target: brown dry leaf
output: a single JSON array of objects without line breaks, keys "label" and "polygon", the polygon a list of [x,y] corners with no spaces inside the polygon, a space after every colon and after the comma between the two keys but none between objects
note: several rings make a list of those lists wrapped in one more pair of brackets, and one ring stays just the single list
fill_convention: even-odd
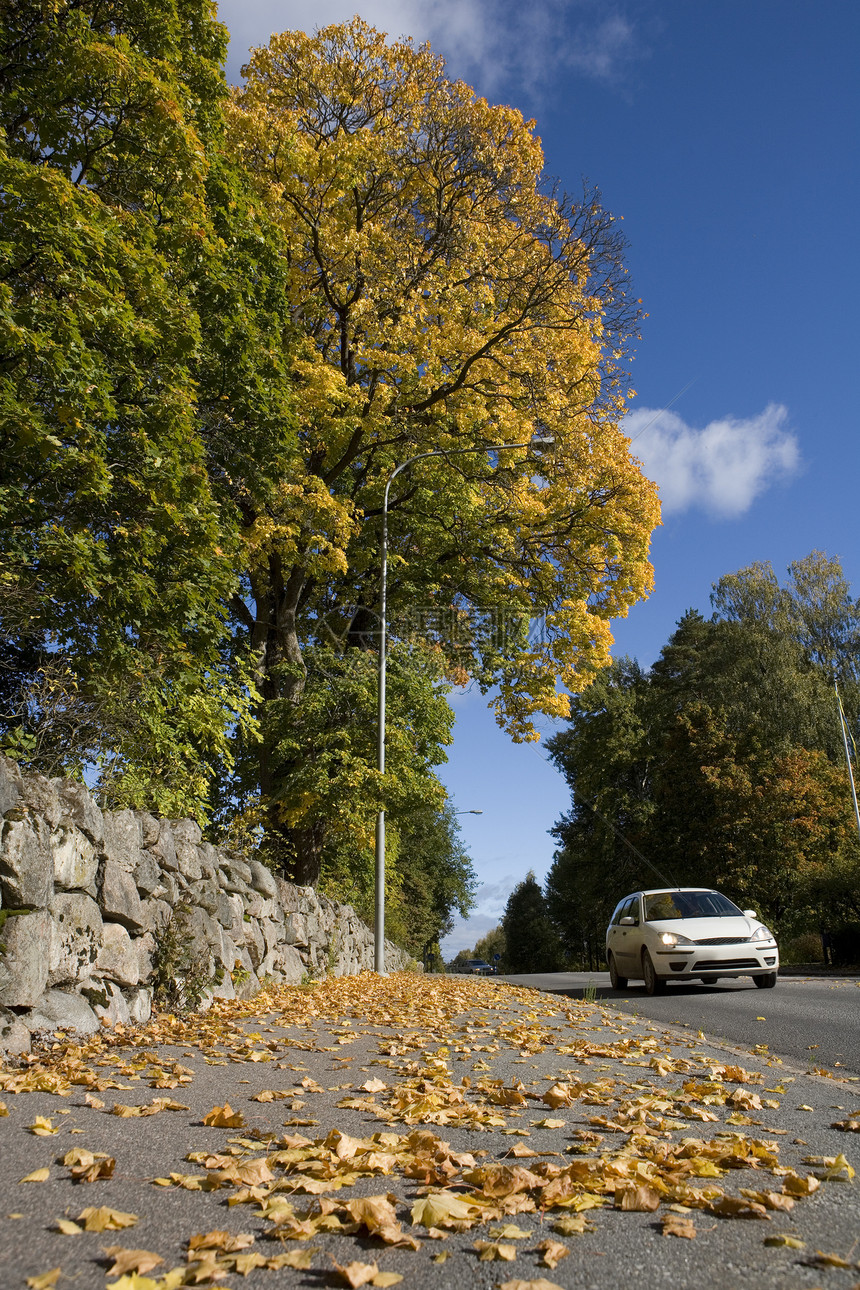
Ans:
[{"label": "brown dry leaf", "polygon": [[567,1121],[559,1119],[546,1118],[539,1121],[532,1122],[532,1128],[556,1129],[565,1128]]},{"label": "brown dry leaf", "polygon": [[496,1240],[515,1240],[526,1239],[534,1235],[531,1230],[520,1228],[511,1223],[500,1226],[490,1226],[489,1231],[489,1235]]},{"label": "brown dry leaf", "polygon": [[287,1267],[297,1270],[307,1270],[311,1268],[313,1255],[319,1252],[317,1247],[291,1251],[267,1259],[267,1267],[272,1270],[280,1270]]},{"label": "brown dry leaf", "polygon": [[99,1155],[90,1163],[81,1163],[71,1168],[72,1177],[75,1182],[86,1183],[109,1179],[113,1176],[116,1163],[115,1158]]},{"label": "brown dry leaf", "polygon": [[243,1127],[245,1123],[242,1111],[234,1112],[227,1101],[223,1107],[215,1106],[203,1119],[202,1123],[208,1127],[231,1128]]},{"label": "brown dry leaf", "polygon": [[763,1244],[766,1246],[777,1247],[786,1247],[794,1249],[802,1249],[806,1248],[806,1243],[802,1240],[789,1234],[782,1233],[773,1235],[764,1238]]},{"label": "brown dry leaf", "polygon": [[335,1271],[353,1290],[372,1281],[379,1273],[378,1264],[364,1264],[356,1260],[346,1265],[338,1264],[332,1256],[332,1261]]},{"label": "brown dry leaf", "polygon": [[26,1285],[32,1290],[49,1290],[56,1285],[61,1273],[61,1268],[58,1267],[46,1272],[26,1279]]},{"label": "brown dry leaf", "polygon": [[479,1261],[515,1261],[517,1254],[516,1247],[510,1244],[481,1240],[474,1242],[474,1247],[479,1253]]},{"label": "brown dry leaf", "polygon": [[542,1101],[546,1103],[551,1109],[555,1109],[560,1106],[566,1106],[571,1105],[573,1099],[572,1096],[570,1086],[559,1083],[556,1083],[542,1095]]},{"label": "brown dry leaf", "polygon": [[75,1235],[80,1234],[85,1230],[80,1226],[71,1220],[63,1219],[59,1219],[56,1223],[56,1228],[62,1235]]},{"label": "brown dry leaf", "polygon": [[78,1216],[78,1222],[83,1222],[85,1230],[99,1232],[114,1230],[119,1230],[133,1226],[138,1222],[138,1216],[134,1214],[113,1210],[107,1207],[87,1207]]},{"label": "brown dry leaf", "polygon": [[39,1183],[47,1181],[50,1176],[50,1169],[47,1167],[43,1167],[36,1170],[19,1180],[20,1183]]},{"label": "brown dry leaf", "polygon": [[397,1284],[403,1280],[403,1275],[392,1271],[384,1271],[378,1273],[371,1281],[372,1285],[378,1287],[387,1287]]},{"label": "brown dry leaf", "polygon": [[588,1221],[584,1213],[578,1213],[562,1216],[553,1222],[552,1230],[558,1234],[564,1236],[578,1235],[595,1230],[594,1225]]},{"label": "brown dry leaf", "polygon": [[707,1203],[706,1207],[709,1212],[721,1217],[729,1218],[733,1217],[769,1220],[769,1215],[764,1205],[748,1199],[724,1195]]},{"label": "brown dry leaf", "polygon": [[360,1086],[361,1089],[372,1094],[383,1091],[387,1086],[383,1081],[376,1077],[374,1077]]},{"label": "brown dry leaf", "polygon": [[102,1247],[104,1253],[108,1258],[113,1260],[113,1264],[107,1271],[107,1276],[119,1276],[127,1272],[144,1274],[165,1261],[162,1257],[152,1252],[140,1249],[128,1249],[118,1245],[107,1247]]},{"label": "brown dry leaf", "polygon": [[104,1101],[96,1097],[89,1093],[85,1095],[84,1101],[86,1105],[94,1109],[103,1109],[105,1105]]},{"label": "brown dry leaf", "polygon": [[789,1170],[783,1177],[783,1191],[792,1196],[806,1196],[810,1195],[819,1189],[821,1185],[819,1179],[812,1175],[803,1177]]},{"label": "brown dry leaf", "polygon": [[245,1249],[254,1244],[255,1238],[251,1233],[243,1233],[235,1234],[225,1230],[216,1229],[204,1235],[195,1235],[189,1238],[188,1245],[189,1253],[207,1249],[214,1250],[219,1250],[226,1253],[234,1253]]},{"label": "brown dry leaf", "polygon": [[540,1262],[553,1271],[562,1260],[570,1254],[570,1248],[560,1242],[547,1238],[535,1248],[542,1254]]},{"label": "brown dry leaf", "polygon": [[698,1235],[693,1220],[675,1212],[665,1212],[661,1218],[663,1236],[672,1236],[680,1238],[693,1239]]},{"label": "brown dry leaf", "polygon": [[840,1130],[845,1132],[860,1133],[860,1118],[852,1117],[845,1120],[833,1122],[830,1127],[834,1129]]},{"label": "brown dry leaf", "polygon": [[616,1187],[615,1192],[615,1206],[623,1211],[642,1212],[653,1212],[659,1208],[661,1201],[661,1196],[657,1191],[645,1184],[629,1183]]},{"label": "brown dry leaf", "polygon": [[8,1108],[4,1102],[0,1100],[0,1118],[9,1116],[9,1112]]}]

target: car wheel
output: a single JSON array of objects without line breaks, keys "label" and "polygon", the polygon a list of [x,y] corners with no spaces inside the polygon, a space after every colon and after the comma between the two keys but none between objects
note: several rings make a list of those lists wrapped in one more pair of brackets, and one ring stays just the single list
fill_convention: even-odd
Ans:
[{"label": "car wheel", "polygon": [[664,993],[666,986],[665,979],[658,976],[647,949],[642,949],[642,973],[644,980],[646,993],[653,996]]},{"label": "car wheel", "polygon": [[774,988],[777,982],[777,971],[757,975],[753,978],[758,988]]},{"label": "car wheel", "polygon": [[610,953],[608,962],[611,986],[615,990],[623,990],[627,988],[628,983],[628,979],[618,974],[616,962],[614,956]]},{"label": "car wheel", "polygon": [[700,978],[702,984],[709,986],[715,985],[719,978],[715,975],[707,975]]}]

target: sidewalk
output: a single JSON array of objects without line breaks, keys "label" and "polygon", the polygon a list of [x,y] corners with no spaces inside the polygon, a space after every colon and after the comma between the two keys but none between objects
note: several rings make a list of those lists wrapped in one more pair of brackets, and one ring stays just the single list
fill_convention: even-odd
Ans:
[{"label": "sidewalk", "polygon": [[[589,1002],[512,987],[497,979],[366,975],[269,993],[250,1004],[225,1004],[185,1023],[161,1016],[153,1025],[73,1045],[56,1038],[51,1049],[0,1072],[0,1095],[9,1112],[0,1122],[0,1173],[8,1210],[0,1220],[6,1288],[59,1268],[52,1286],[101,1289],[111,1266],[116,1290],[171,1290],[180,1284],[263,1287],[375,1284],[434,1288],[532,1283],[611,1290],[635,1280],[638,1290],[718,1284],[720,1290],[855,1285],[860,1203],[851,1175],[860,1139],[850,1123],[860,1112],[857,1085],[781,1072],[777,1059],[735,1058],[691,1032],[684,1036]],[[818,1251],[841,1258],[850,1266],[808,1266]]]}]

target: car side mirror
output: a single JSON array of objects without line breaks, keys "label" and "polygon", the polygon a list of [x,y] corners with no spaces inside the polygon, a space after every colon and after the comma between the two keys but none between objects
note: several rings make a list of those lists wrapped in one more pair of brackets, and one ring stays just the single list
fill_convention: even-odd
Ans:
[{"label": "car side mirror", "polygon": [[628,916],[623,917],[620,921],[620,926],[635,926],[635,920],[632,916]]},{"label": "car side mirror", "polygon": [[751,909],[747,909],[742,911],[744,916],[750,918],[757,919],[757,912]]}]

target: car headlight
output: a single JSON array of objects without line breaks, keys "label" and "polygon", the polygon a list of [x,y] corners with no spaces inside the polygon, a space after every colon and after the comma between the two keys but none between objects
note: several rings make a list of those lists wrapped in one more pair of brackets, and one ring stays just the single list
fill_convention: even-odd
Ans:
[{"label": "car headlight", "polygon": [[696,942],[680,934],[664,932],[660,938],[662,944],[669,947],[681,945],[692,945]]},{"label": "car headlight", "polygon": [[774,939],[772,932],[764,926],[760,926],[752,935],[749,939],[752,941],[770,941]]}]

